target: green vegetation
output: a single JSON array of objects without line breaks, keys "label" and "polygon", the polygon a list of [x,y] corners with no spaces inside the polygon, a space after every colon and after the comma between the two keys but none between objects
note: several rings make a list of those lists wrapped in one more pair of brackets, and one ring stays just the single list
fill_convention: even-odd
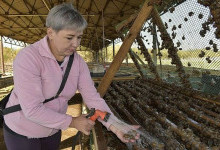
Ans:
[{"label": "green vegetation", "polygon": [[[178,55],[181,59],[183,65],[187,67],[190,62],[191,67],[201,68],[208,69],[213,69],[220,70],[220,51],[218,52],[213,52],[213,50],[197,49],[193,50],[180,50],[178,51]],[[81,50],[77,52],[83,57],[86,62],[94,62],[95,54],[93,51],[82,46],[77,50]],[[20,49],[14,50],[10,48],[4,47],[4,60],[5,64],[12,64],[13,61],[15,57],[19,50]],[[163,65],[171,65],[171,60],[168,56],[168,54],[167,50],[161,50],[162,58],[161,56],[162,64]],[[112,62],[113,60],[113,48],[111,44],[107,49],[107,58],[106,62]],[[143,55],[139,53],[142,52],[135,47],[131,49],[147,64]],[[116,43],[115,48],[115,56],[119,50],[121,45]],[[100,56],[105,56],[106,54],[106,49],[103,49],[102,54],[100,50],[99,55]],[[202,50],[205,54],[204,57],[198,57]],[[213,62],[209,63],[206,61],[207,56],[208,58],[209,56],[212,61]],[[128,62],[131,63],[133,62],[130,57],[129,55],[128,57]],[[152,56],[151,49],[148,50],[151,56]],[[99,62],[102,62],[101,57],[100,58]],[[159,57],[157,63],[158,65],[159,63]]]},{"label": "green vegetation", "polygon": [[[191,58],[194,59],[199,58],[200,60],[199,53],[200,55],[201,51],[204,51],[206,53],[205,56],[206,57],[210,56],[210,58],[215,57],[219,57],[220,60],[220,51],[216,52],[213,52],[213,50],[197,49],[194,50],[179,50],[178,52],[178,56],[182,59],[187,59]],[[113,49],[112,45],[107,48],[108,50],[107,54],[108,60],[112,61],[113,59],[113,53],[112,49]],[[162,55],[162,59],[170,59],[168,58],[168,54],[167,50],[163,49],[165,50],[161,50]],[[140,54],[141,51],[136,48],[132,48],[133,51],[137,54],[138,54],[141,59],[144,59],[144,56]],[[115,54],[117,53],[120,48],[120,45],[116,45],[115,48]],[[153,50],[151,49],[148,50],[151,55],[152,55],[151,51]]]},{"label": "green vegetation", "polygon": [[[180,58],[183,65],[183,66],[188,67],[190,67],[189,65],[191,65],[191,67],[199,68],[207,69],[211,69],[220,70],[220,51],[214,53],[212,49],[208,50],[204,49],[195,49],[193,50],[180,50],[178,51],[178,55]],[[171,65],[171,58],[168,57],[168,51],[164,49],[162,51],[161,49],[162,58],[161,56],[162,65]],[[113,49],[112,45],[108,47],[107,56],[108,60],[106,61],[110,62],[113,61],[113,53],[112,49]],[[141,53],[141,51],[134,47],[134,48],[131,49],[147,64],[144,57]],[[116,45],[115,48],[115,56],[120,48],[120,45]],[[202,50],[205,54],[204,57],[199,57],[199,55],[201,52]],[[133,62],[130,57],[129,55],[128,57],[128,62],[131,63]],[[208,57],[210,57],[211,63],[208,63],[206,59]],[[152,49],[148,49],[149,52],[152,57],[152,52],[151,54]],[[157,63],[159,66],[159,57],[156,58],[158,59]]]},{"label": "green vegetation", "polygon": [[13,61],[15,57],[19,51],[21,49],[16,49],[16,50],[6,47],[3,48],[3,52],[4,60],[5,64],[11,64]]}]

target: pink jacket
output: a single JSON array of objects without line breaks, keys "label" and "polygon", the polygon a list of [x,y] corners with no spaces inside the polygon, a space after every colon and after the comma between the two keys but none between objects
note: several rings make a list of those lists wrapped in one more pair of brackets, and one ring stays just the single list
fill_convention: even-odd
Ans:
[{"label": "pink jacket", "polygon": [[[60,129],[64,130],[67,129],[71,122],[72,117],[66,114],[69,99],[75,94],[76,90],[80,92],[86,105],[90,108],[94,108],[109,112],[114,116],[105,102],[97,92],[93,82],[90,76],[90,73],[87,65],[80,55],[75,52],[74,56],[74,60],[65,86],[59,97],[47,103],[43,104],[43,100],[50,98],[55,95],[59,88],[68,62],[69,57],[66,58],[60,67],[50,50],[47,41],[47,36],[39,41],[21,50],[18,54],[14,62],[13,68],[14,72],[14,90],[13,90],[9,101],[6,107],[12,106],[17,104],[21,104],[22,111],[12,113],[5,116],[5,122],[10,129],[19,134],[32,138],[46,137],[54,134]],[[107,128],[110,126],[111,122],[106,123],[100,120]]]}]

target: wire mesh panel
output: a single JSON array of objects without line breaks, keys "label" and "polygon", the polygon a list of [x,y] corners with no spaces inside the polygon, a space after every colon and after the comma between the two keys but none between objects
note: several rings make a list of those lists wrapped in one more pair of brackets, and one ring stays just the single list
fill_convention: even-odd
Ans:
[{"label": "wire mesh panel", "polygon": [[[218,23],[219,14],[216,19],[216,14],[220,9],[220,1],[211,2],[206,2],[194,0],[187,0],[175,6],[170,7],[168,11],[162,11],[160,16],[164,26],[162,32],[153,19],[147,21],[140,34],[146,48],[155,64],[157,64],[157,70],[161,78],[167,82],[184,85],[184,82],[189,81],[191,87],[195,89],[209,94],[218,95],[220,94],[220,53],[219,49],[220,45],[219,32],[217,27],[219,27]],[[139,50],[141,44],[137,40]],[[167,31],[167,37],[164,36]]]}]

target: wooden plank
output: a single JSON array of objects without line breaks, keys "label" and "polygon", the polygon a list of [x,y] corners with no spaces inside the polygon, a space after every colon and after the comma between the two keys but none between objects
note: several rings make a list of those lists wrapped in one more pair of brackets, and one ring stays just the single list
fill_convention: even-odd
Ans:
[{"label": "wooden plank", "polygon": [[[136,78],[138,76],[126,76],[122,77],[114,77],[113,80],[116,81],[130,80],[132,80]],[[104,78],[102,77],[92,77],[93,81],[96,82],[102,82],[100,81]]]},{"label": "wooden plank", "polygon": [[95,133],[97,145],[96,150],[107,150],[107,144],[102,128],[102,124],[100,122],[96,122],[95,129],[95,131],[96,135]]},{"label": "wooden plank", "polygon": [[4,78],[0,78],[0,89],[10,86],[14,84],[13,79],[13,77],[6,77]]},{"label": "wooden plank", "polygon": [[106,73],[97,89],[100,94],[100,95],[102,98],[105,94],[115,74],[118,70],[120,66],[127,54],[129,49],[131,48],[131,46],[135,39],[137,35],[140,31],[144,23],[151,13],[153,6],[149,6],[148,4],[149,0],[146,0],[143,5],[137,17],[129,31],[128,35],[126,36],[124,41],[118,52],[109,68]]}]

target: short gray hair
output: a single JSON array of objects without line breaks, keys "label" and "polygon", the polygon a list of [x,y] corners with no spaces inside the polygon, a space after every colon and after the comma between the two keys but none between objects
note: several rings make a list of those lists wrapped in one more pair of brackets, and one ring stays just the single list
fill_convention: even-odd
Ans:
[{"label": "short gray hair", "polygon": [[51,9],[46,19],[46,25],[48,28],[50,27],[56,31],[58,32],[59,31],[63,29],[73,29],[79,31],[80,31],[84,30],[87,26],[87,22],[83,17],[72,5],[72,4],[65,3],[56,6]]}]

